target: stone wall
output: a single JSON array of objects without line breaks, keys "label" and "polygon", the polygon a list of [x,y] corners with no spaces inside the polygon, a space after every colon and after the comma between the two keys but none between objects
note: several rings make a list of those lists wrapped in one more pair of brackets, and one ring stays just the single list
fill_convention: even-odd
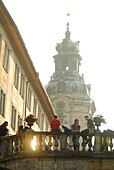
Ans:
[{"label": "stone wall", "polygon": [[0,167],[4,167],[13,170],[56,170],[99,170],[114,170],[114,153],[97,153],[89,152],[91,153],[81,152],[70,152],[72,151],[61,152],[55,151],[57,152],[44,151],[46,152],[33,152],[19,155],[19,154],[12,157],[8,157],[0,160]]}]

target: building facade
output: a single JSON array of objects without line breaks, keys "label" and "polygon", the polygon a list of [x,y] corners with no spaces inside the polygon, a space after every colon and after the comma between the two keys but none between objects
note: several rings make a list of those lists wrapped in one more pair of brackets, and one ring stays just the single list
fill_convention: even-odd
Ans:
[{"label": "building facade", "polygon": [[67,23],[67,30],[65,34],[65,39],[63,39],[62,43],[57,43],[56,50],[58,54],[54,56],[53,56],[55,64],[55,71],[51,77],[51,78],[50,82],[46,86],[46,90],[51,100],[56,113],[61,121],[61,123],[65,125],[70,128],[72,123],[73,123],[76,118],[80,120],[81,129],[84,129],[86,126],[84,118],[85,115],[90,115],[88,116],[92,117],[95,111],[95,106],[94,102],[90,97],[90,92],[91,88],[90,84],[86,85],[85,83],[83,74],[82,73],[82,77],[79,72],[81,61],[82,59],[79,53],[79,41],[75,42],[72,42],[71,38],[70,38],[69,23]]},{"label": "building facade", "polygon": [[31,60],[17,27],[14,22],[9,13],[2,2],[1,0],[0,3],[0,124],[1,124],[6,120],[7,120],[9,124],[8,128],[11,134],[15,134],[18,130],[19,125],[22,124],[24,125],[24,119],[26,115],[32,114],[39,119],[39,125],[34,124],[34,129],[38,130],[46,131],[50,129],[50,128],[49,124],[51,119],[53,118],[54,112],[53,108],[47,94],[44,89],[41,83],[37,73]]}]

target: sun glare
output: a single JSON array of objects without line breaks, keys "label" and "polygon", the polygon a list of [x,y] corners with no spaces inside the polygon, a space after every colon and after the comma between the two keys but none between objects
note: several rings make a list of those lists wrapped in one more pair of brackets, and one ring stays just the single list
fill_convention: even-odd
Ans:
[{"label": "sun glare", "polygon": [[36,149],[36,136],[34,136],[32,142],[32,150],[35,151]]}]

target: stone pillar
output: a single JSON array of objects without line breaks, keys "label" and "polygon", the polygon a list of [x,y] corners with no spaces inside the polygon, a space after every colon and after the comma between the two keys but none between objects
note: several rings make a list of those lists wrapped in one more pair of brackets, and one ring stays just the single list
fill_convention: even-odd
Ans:
[{"label": "stone pillar", "polygon": [[65,150],[63,151],[67,150],[67,136],[68,135],[64,134],[62,136],[61,134],[60,143],[60,150]]},{"label": "stone pillar", "polygon": [[24,145],[25,151],[32,151],[32,146],[33,134],[31,133],[32,131],[32,129],[29,129],[26,131],[24,144],[25,146]]},{"label": "stone pillar", "polygon": [[100,152],[101,150],[101,141],[102,143],[101,139],[100,130],[98,128],[95,133],[95,152]]}]

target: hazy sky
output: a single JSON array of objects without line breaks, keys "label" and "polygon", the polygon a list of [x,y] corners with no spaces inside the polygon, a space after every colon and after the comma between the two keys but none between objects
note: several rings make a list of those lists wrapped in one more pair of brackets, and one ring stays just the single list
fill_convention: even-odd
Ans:
[{"label": "hazy sky", "polygon": [[[113,123],[114,119],[114,75],[113,77],[114,69],[114,9],[113,0],[49,0],[3,0],[4,3],[12,17],[18,28],[25,43],[27,49],[36,69],[39,73],[40,79],[43,85],[45,85],[50,81],[50,77],[54,71],[54,63],[53,56],[57,53],[55,49],[56,43],[60,43],[65,36],[66,24],[68,19],[70,24],[71,39],[74,41],[80,41],[80,54],[82,58],[80,69],[80,74],[84,73],[85,84],[91,84],[91,98],[95,101],[97,112],[96,110],[96,114],[102,114],[108,123],[105,125],[102,124],[102,129],[114,129]],[[69,18],[65,17],[67,12],[70,12],[71,14]]]}]

